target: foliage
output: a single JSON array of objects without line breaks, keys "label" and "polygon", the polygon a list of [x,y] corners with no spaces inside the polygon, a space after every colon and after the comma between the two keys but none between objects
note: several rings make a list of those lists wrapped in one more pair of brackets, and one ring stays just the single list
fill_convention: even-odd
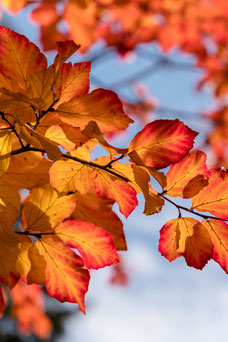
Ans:
[{"label": "foliage", "polygon": [[[178,217],[168,221],[160,230],[159,252],[170,261],[183,256],[188,266],[201,270],[211,258],[228,273],[228,243],[227,237],[228,203],[228,171],[224,168],[207,169],[205,152],[192,150],[197,133],[178,120],[157,120],[147,124],[129,143],[127,148],[118,148],[111,145],[106,138],[124,130],[134,121],[125,114],[121,101],[114,92],[100,88],[89,92],[91,62],[67,63],[67,59],[79,49],[85,52],[98,38],[104,38],[108,46],[113,46],[123,55],[141,42],[157,41],[165,52],[175,45],[183,51],[194,54],[196,58],[196,65],[201,66],[207,72],[201,84],[212,82],[216,96],[222,98],[227,92],[226,70],[227,32],[227,5],[222,1],[182,1],[177,4],[174,0],[158,1],[128,1],[122,2],[117,0],[79,1],[66,1],[62,13],[58,9],[58,1],[40,1],[33,11],[32,19],[40,23],[42,45],[47,50],[57,48],[58,52],[52,65],[48,66],[45,55],[25,37],[4,27],[0,27],[1,42],[0,47],[1,82],[0,93],[0,244],[0,278],[5,292],[10,290],[14,306],[12,311],[23,331],[33,331],[43,338],[50,334],[51,324],[38,304],[39,285],[45,285],[49,296],[63,302],[77,303],[80,310],[85,313],[84,297],[88,289],[90,276],[88,271],[119,263],[118,251],[127,249],[122,222],[112,208],[114,203],[118,204],[120,212],[127,218],[138,205],[137,194],[142,193],[145,200],[144,215],[160,213],[166,200],[177,208]],[[208,140],[218,158],[215,166],[226,165],[227,147],[226,121],[227,109],[225,105],[210,117],[215,123],[215,127]],[[1,1],[11,12],[16,12],[34,1]],[[192,200],[191,208],[176,203],[173,196]],[[103,148],[104,155],[93,160],[90,153],[98,146]],[[68,22],[69,32],[63,33],[57,30],[62,19]],[[205,39],[206,34],[217,48],[211,52]],[[44,330],[40,330],[33,319],[39,315]],[[23,292],[26,285],[25,298],[18,302],[17,291]],[[19,197],[23,190],[27,190],[28,194],[23,203]],[[3,294],[0,298],[0,309],[3,314],[4,301]],[[20,313],[27,310],[28,304],[31,315],[27,316]],[[156,189],[150,184],[151,180],[157,183]],[[170,167],[166,173],[158,170]],[[125,277],[120,277],[119,281],[125,283]],[[182,216],[183,211],[187,212],[189,217]]]}]

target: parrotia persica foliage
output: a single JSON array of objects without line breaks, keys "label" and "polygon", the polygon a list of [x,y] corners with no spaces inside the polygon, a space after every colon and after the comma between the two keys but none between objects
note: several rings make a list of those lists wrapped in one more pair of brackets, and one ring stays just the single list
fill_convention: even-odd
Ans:
[{"label": "parrotia persica foliage", "polygon": [[[145,43],[156,42],[163,52],[167,52],[174,47],[179,49],[183,52],[192,54],[195,58],[195,66],[204,69],[204,75],[199,85],[199,89],[205,84],[209,85],[213,92],[215,97],[219,98],[218,108],[212,113],[206,113],[207,118],[211,119],[213,127],[206,140],[206,144],[214,151],[214,165],[227,167],[228,131],[228,110],[226,98],[228,91],[228,64],[227,60],[228,48],[228,2],[223,0],[190,0],[96,0],[43,0],[37,1],[29,0],[0,0],[4,8],[10,13],[14,14],[33,3],[33,8],[30,18],[39,25],[40,37],[44,50],[51,50],[56,48],[56,41],[71,39],[81,46],[80,52],[85,52],[96,42],[101,38],[109,46],[113,47],[118,52],[122,54],[135,49],[139,43]],[[137,109],[140,118],[140,111],[145,110],[145,100],[144,105]],[[64,33],[60,28],[63,24],[65,28]]]},{"label": "parrotia persica foliage", "polygon": [[[84,297],[88,289],[90,276],[89,271],[118,263],[118,251],[127,249],[121,220],[112,210],[112,204],[117,203],[122,214],[127,218],[138,204],[136,195],[142,192],[145,199],[144,215],[151,215],[161,211],[166,200],[177,208],[177,217],[167,222],[160,230],[159,252],[171,262],[182,255],[189,266],[202,269],[210,259],[214,259],[228,273],[228,172],[224,169],[207,170],[205,152],[191,151],[197,133],[178,120],[157,120],[146,125],[129,143],[128,147],[120,149],[110,145],[105,138],[106,134],[126,129],[133,121],[124,113],[122,104],[114,92],[102,89],[89,91],[90,62],[72,64],[65,61],[80,47],[70,40],[57,43],[57,53],[53,65],[47,66],[46,58],[35,45],[26,38],[4,27],[0,27],[0,210],[0,279],[12,292],[15,303],[14,315],[18,317],[22,309],[18,301],[16,287],[45,285],[49,295],[62,302],[77,303],[80,310],[85,313]],[[191,208],[178,205],[174,200],[176,196],[193,200]],[[90,153],[99,144],[104,150],[104,156],[91,160]],[[19,192],[25,188],[28,194],[22,205]],[[160,192],[156,191],[150,184],[151,177],[157,181]],[[33,312],[37,312],[35,299],[28,301],[33,307]],[[4,308],[3,295],[0,299],[1,314]],[[158,170],[171,166],[166,174]],[[191,213],[191,217],[182,216],[183,211]],[[51,324],[45,321],[48,330]],[[30,323],[23,321],[22,326]],[[14,225],[20,219],[20,224]]]}]

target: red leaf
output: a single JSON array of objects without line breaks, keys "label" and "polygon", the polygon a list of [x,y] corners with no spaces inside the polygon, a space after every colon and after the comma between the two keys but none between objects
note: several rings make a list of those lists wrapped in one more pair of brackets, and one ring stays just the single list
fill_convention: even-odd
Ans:
[{"label": "red leaf", "polygon": [[192,130],[176,119],[177,120],[157,120],[145,126],[143,130],[136,135],[129,145],[129,156],[133,162],[139,165],[150,166],[158,169],[167,167],[171,164],[176,163],[186,156],[193,145],[194,139],[198,133]]}]

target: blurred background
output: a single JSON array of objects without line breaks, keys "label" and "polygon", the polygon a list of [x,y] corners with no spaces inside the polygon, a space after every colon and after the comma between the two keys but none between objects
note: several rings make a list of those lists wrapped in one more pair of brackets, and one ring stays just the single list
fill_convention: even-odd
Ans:
[{"label": "blurred background", "polygon": [[[142,341],[147,342],[153,341],[157,342],[183,340],[187,342],[205,340],[209,342],[216,340],[225,341],[227,333],[228,297],[226,274],[213,260],[201,271],[186,266],[184,259],[180,258],[171,264],[158,253],[159,231],[165,222],[177,215],[174,207],[167,204],[161,213],[150,216],[143,216],[143,199],[139,195],[139,206],[127,220],[119,213],[124,226],[129,251],[120,253],[122,262],[119,270],[115,271],[112,266],[98,271],[92,271],[89,291],[86,297],[87,314],[85,316],[77,310],[76,305],[58,303],[54,299],[46,298],[45,303],[48,312],[54,320],[55,328],[53,336],[48,341],[99,342],[116,342],[122,340],[134,342]],[[74,62],[92,60],[91,89],[100,87],[114,90],[125,103],[126,110],[135,122],[126,133],[113,137],[112,145],[125,146],[146,123],[158,119],[173,119],[178,118],[190,127],[200,133],[196,140],[196,147],[207,152],[206,138],[212,124],[202,113],[213,111],[216,105],[212,90],[208,85],[198,92],[195,87],[203,75],[203,70],[194,66],[195,59],[192,55],[182,53],[177,49],[171,49],[166,55],[162,52],[157,43],[139,44],[136,49],[121,56],[110,47],[104,50],[104,41],[99,41],[85,54],[76,53],[70,61]],[[33,6],[24,9],[15,16],[10,16],[3,11],[1,24],[23,34],[41,48],[38,26],[29,19]],[[6,314],[0,322],[0,341],[40,341],[36,336],[20,336],[15,331],[15,324]],[[47,52],[49,63],[53,62],[55,52]],[[209,155],[208,165],[213,164],[213,155]]]}]

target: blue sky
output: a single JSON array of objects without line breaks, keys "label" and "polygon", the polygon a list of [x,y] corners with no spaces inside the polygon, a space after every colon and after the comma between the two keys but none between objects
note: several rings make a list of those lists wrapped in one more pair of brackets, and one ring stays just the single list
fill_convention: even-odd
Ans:
[{"label": "blue sky", "polygon": [[[87,308],[87,315],[78,314],[71,317],[66,323],[66,336],[59,341],[88,342],[117,342],[121,341],[142,342],[159,342],[183,340],[188,342],[205,340],[211,342],[215,340],[226,341],[227,337],[228,297],[226,273],[212,260],[201,272],[187,266],[182,258],[170,263],[162,257],[157,250],[159,235],[159,230],[166,221],[177,216],[176,209],[167,204],[162,213],[151,216],[144,216],[142,198],[140,198],[140,204],[136,211],[126,220],[120,215],[124,222],[128,245],[128,252],[122,253],[124,261],[129,271],[130,279],[128,286],[123,288],[111,286],[108,281],[110,274],[110,268],[92,272],[92,277],[89,292],[86,298]],[[198,94],[194,89],[201,70],[190,72],[165,69],[144,80],[152,95],[164,106],[189,111],[201,111],[213,107],[213,100],[209,89]],[[118,80],[146,66],[150,61],[134,57],[131,62],[124,62],[119,59],[105,60],[101,63],[92,67],[92,74],[100,78],[105,84],[112,86],[114,80]],[[27,22],[28,11],[17,17],[9,19],[13,24],[15,30],[26,35],[32,41],[38,44],[36,27]],[[208,123],[201,120],[196,116],[185,116],[180,118],[193,129],[206,133],[209,128]],[[159,116],[151,113],[151,120],[158,118],[176,118],[178,114],[170,112]],[[172,57],[182,61],[191,62],[191,58],[175,52]],[[131,138],[139,128],[137,124],[132,129]],[[130,91],[121,88],[121,92],[125,92],[130,96]],[[202,140],[199,136],[196,140],[200,146]],[[77,310],[75,306],[68,304],[73,309]]]}]

